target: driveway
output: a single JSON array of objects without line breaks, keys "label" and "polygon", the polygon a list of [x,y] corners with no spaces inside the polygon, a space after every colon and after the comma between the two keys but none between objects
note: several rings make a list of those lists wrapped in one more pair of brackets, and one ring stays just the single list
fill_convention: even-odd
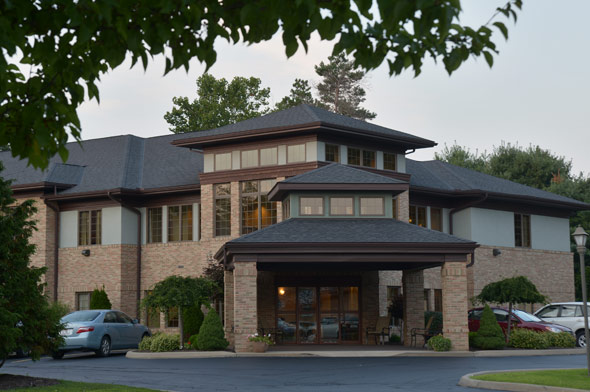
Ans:
[{"label": "driveway", "polygon": [[326,391],[360,391],[364,392],[383,391],[476,391],[455,385],[463,374],[484,370],[532,368],[581,368],[586,366],[585,357],[581,355],[537,357],[474,358],[292,358],[231,358],[168,360],[152,360],[130,359],[119,353],[107,358],[97,358],[91,355],[69,355],[59,362],[46,357],[38,362],[27,360],[8,360],[0,372],[79,381],[109,383],[176,391],[261,391],[268,390],[321,392]]}]

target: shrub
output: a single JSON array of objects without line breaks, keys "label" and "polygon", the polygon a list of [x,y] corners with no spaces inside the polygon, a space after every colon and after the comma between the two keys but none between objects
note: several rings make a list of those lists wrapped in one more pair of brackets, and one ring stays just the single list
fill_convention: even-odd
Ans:
[{"label": "shrub", "polygon": [[270,334],[266,335],[258,335],[257,333],[249,336],[248,339],[251,342],[263,342],[270,346],[274,344]]},{"label": "shrub", "polygon": [[425,311],[424,313],[425,325],[427,324],[429,319],[432,317],[434,317],[429,330],[432,333],[437,333],[443,330],[443,319],[442,312],[429,311]]},{"label": "shrub", "polygon": [[199,350],[207,351],[216,350],[223,350],[230,344],[224,337],[224,332],[221,320],[214,309],[210,309],[203,321],[197,339],[197,343]]},{"label": "shrub", "polygon": [[477,336],[477,332],[469,332],[468,336],[469,342],[469,347],[475,347],[475,342],[474,344],[475,339]]},{"label": "shrub", "polygon": [[562,332],[556,333],[552,332],[548,332],[547,335],[549,342],[550,347],[569,348],[575,347],[576,340],[570,333],[566,332]]},{"label": "shrub", "polygon": [[428,340],[428,346],[435,351],[449,351],[451,348],[451,340],[439,334],[439,335],[433,337]]},{"label": "shrub", "polygon": [[95,288],[91,294],[89,308],[92,309],[111,309],[112,305],[110,301],[106,292],[105,292],[104,285],[102,289]]},{"label": "shrub", "polygon": [[394,333],[389,337],[389,343],[392,344],[396,344],[401,342],[401,337],[398,335]]},{"label": "shrub", "polygon": [[550,345],[548,333],[542,332],[537,332],[532,330],[521,328],[517,328],[512,331],[510,339],[510,346],[515,348],[534,349],[547,349]]},{"label": "shrub", "polygon": [[178,334],[171,335],[162,333],[155,336],[151,338],[150,346],[149,350],[153,352],[159,352],[174,351],[179,349],[180,342],[180,338]]},{"label": "shrub", "polygon": [[498,323],[494,314],[490,307],[487,304],[484,308],[480,322],[480,326],[476,336],[472,337],[474,347],[486,350],[493,349],[502,349],[505,345],[505,337],[501,327]]},{"label": "shrub", "polygon": [[198,334],[193,334],[195,335],[190,336],[188,340],[188,343],[187,348],[191,349],[198,350],[197,340],[198,336]]},{"label": "shrub", "polygon": [[201,304],[196,304],[183,310],[183,324],[185,340],[190,340],[190,337],[198,334],[204,318],[204,316],[201,310]]}]

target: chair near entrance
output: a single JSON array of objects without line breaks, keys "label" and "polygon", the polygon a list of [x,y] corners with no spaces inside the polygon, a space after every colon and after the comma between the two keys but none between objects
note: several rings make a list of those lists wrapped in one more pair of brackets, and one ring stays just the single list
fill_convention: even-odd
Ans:
[{"label": "chair near entrance", "polygon": [[391,335],[390,317],[379,317],[375,325],[366,328],[366,339],[368,343],[370,337],[374,337],[375,344],[385,344],[387,338],[388,342]]},{"label": "chair near entrance", "polygon": [[428,340],[432,337],[442,333],[442,331],[433,329],[432,326],[435,316],[431,316],[428,320],[425,328],[412,328],[410,332],[411,338],[411,345],[416,347],[417,341],[417,337],[421,335],[424,339],[424,344],[426,344]]}]

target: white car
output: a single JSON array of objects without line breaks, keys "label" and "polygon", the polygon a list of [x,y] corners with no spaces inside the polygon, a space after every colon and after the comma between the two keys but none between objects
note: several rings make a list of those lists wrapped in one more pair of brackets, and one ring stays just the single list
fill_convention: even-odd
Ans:
[{"label": "white car", "polygon": [[[564,302],[562,303],[552,303],[547,305],[535,312],[536,316],[550,322],[566,326],[572,329],[576,337],[576,345],[579,347],[586,347],[586,341],[584,333],[584,321],[582,309],[582,302]],[[588,306],[588,314],[590,314],[590,306]]]}]

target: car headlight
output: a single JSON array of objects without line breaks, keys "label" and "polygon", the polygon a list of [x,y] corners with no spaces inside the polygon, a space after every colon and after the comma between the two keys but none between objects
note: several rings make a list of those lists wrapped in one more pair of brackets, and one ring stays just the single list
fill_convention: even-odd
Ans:
[{"label": "car headlight", "polygon": [[549,331],[558,333],[562,331],[561,330],[557,328],[550,326],[546,326],[546,329]]}]

